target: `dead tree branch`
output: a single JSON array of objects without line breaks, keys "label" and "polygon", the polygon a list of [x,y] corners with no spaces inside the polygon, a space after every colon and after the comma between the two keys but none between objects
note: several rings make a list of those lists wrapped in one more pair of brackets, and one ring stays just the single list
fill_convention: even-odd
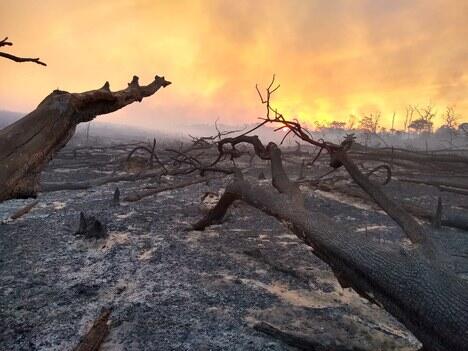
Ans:
[{"label": "dead tree branch", "polygon": [[41,102],[36,109],[23,118],[0,131],[0,201],[13,198],[22,198],[35,196],[39,188],[39,176],[46,163],[67,143],[74,133],[76,126],[80,123],[89,121],[100,115],[110,113],[120,109],[136,101],[140,102],[145,97],[151,96],[161,88],[171,84],[162,77],[156,76],[153,82],[145,86],[139,86],[138,77],[134,76],[126,89],[114,92],[110,91],[108,81],[102,88],[82,93],[70,93],[63,91],[55,90]]},{"label": "dead tree branch", "polygon": [[[25,62],[32,62],[43,66],[47,66],[47,64],[41,61],[40,58],[29,58],[21,57],[11,54],[3,52],[0,52],[0,56],[18,63]],[[4,39],[0,41],[0,47],[5,46],[13,46],[13,43],[8,41],[8,37],[5,37]]]},{"label": "dead tree branch", "polygon": [[40,201],[36,200],[27,205],[17,211],[12,215],[9,217],[13,220],[15,220],[30,212],[39,202]]}]

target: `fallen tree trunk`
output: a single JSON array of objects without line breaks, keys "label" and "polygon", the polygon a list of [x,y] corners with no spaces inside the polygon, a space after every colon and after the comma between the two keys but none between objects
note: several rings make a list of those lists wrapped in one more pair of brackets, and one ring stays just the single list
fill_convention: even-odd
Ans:
[{"label": "fallen tree trunk", "polygon": [[381,149],[375,148],[366,148],[358,144],[354,144],[350,151],[350,155],[361,155],[364,157],[375,157],[384,160],[388,160],[392,159],[426,163],[426,162],[433,163],[455,163],[464,164],[464,166],[468,166],[468,157],[462,155],[451,153],[426,153],[394,148],[393,150],[388,148]]},{"label": "fallen tree trunk", "polygon": [[[312,184],[313,187],[323,191],[339,193],[349,196],[361,199],[367,202],[371,202],[372,200],[365,192],[358,188],[350,186],[332,186],[322,183],[317,184]],[[442,214],[440,225],[464,230],[468,230],[468,216],[462,212],[456,213],[448,212],[446,208]],[[414,216],[424,220],[431,221],[433,218],[435,212],[407,201],[401,201],[401,206],[408,212]]]},{"label": "fallen tree trunk", "polygon": [[[368,181],[344,153],[338,153],[336,159],[341,160],[356,182],[388,213],[394,218],[414,244],[408,248],[397,244],[384,246],[378,243],[367,240],[362,234],[349,232],[321,213],[306,210],[300,202],[295,200],[295,195],[287,192],[292,188],[285,172],[276,172],[282,167],[281,158],[272,169],[272,178],[279,177],[273,184],[280,193],[271,187],[265,188],[251,184],[239,177],[228,187],[216,206],[192,228],[202,230],[207,226],[222,219],[228,209],[235,200],[241,200],[288,224],[293,232],[308,245],[314,249],[314,254],[328,264],[343,287],[351,287],[362,296],[384,308],[406,326],[424,344],[424,350],[437,351],[465,351],[468,341],[468,283],[451,272],[439,260],[442,256],[433,252],[437,249],[413,219],[387,197],[383,196],[381,190],[374,184],[369,185]],[[270,144],[266,150],[257,145],[257,151],[266,158],[265,152],[276,148]]]},{"label": "fallen tree trunk", "polygon": [[283,331],[265,322],[259,322],[254,325],[253,328],[258,331],[280,340],[286,344],[294,347],[300,350],[309,351],[363,351],[364,349],[339,345],[324,345],[320,343],[313,340],[309,337]]},{"label": "fallen tree trunk", "polygon": [[152,196],[159,193],[166,191],[178,189],[205,182],[216,179],[223,178],[219,176],[212,176],[210,177],[202,177],[197,179],[193,179],[175,184],[165,186],[161,186],[156,188],[134,193],[129,195],[124,198],[124,201],[133,202],[138,201],[146,197]]},{"label": "fallen tree trunk", "polygon": [[0,131],[0,201],[15,198],[22,198],[33,197],[38,193],[40,174],[46,164],[69,140],[73,136],[76,127],[79,123],[91,121],[98,115],[110,113],[120,109],[131,103],[152,95],[162,87],[171,84],[162,77],[156,76],[153,82],[145,86],[139,86],[138,77],[134,76],[126,89],[114,92],[110,91],[108,81],[102,88],[82,93],[70,93],[65,91],[55,90],[40,103],[36,109],[18,121]]},{"label": "fallen tree trunk", "polygon": [[455,188],[463,190],[468,190],[468,181],[460,181],[443,179],[434,177],[420,178],[410,178],[398,177],[399,182],[405,182],[419,184],[423,184],[438,187],[442,186],[443,187]]},{"label": "fallen tree trunk", "polygon": [[40,192],[49,192],[67,190],[83,190],[102,185],[110,183],[125,181],[133,181],[156,177],[159,177],[165,173],[157,169],[134,174],[114,175],[106,176],[87,181],[75,182],[68,182],[46,183],[42,184],[40,188]]}]

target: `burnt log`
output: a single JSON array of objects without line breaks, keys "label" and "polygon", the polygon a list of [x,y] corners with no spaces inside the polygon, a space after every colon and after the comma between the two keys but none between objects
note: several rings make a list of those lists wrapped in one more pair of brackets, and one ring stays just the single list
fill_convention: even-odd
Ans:
[{"label": "burnt log", "polygon": [[363,351],[364,349],[360,348],[350,347],[335,344],[333,345],[325,345],[318,342],[314,340],[309,337],[293,333],[286,332],[279,329],[268,323],[264,322],[259,322],[252,327],[257,331],[258,331],[277,339],[288,345],[300,350],[309,351]]},{"label": "burnt log", "polygon": [[[468,231],[468,215],[465,214],[465,211],[455,211],[446,209],[444,213],[440,212],[440,222],[441,226],[456,228]],[[313,187],[326,192],[334,192],[361,199],[367,202],[371,202],[371,198],[365,192],[358,188],[353,187],[352,185],[344,186],[335,185],[333,186],[323,183],[319,183],[317,184],[312,184]],[[405,200],[400,202],[404,210],[416,217],[431,222],[434,218],[434,212],[429,209]]]},{"label": "burnt log", "polygon": [[[240,200],[286,223],[297,236],[314,249],[313,253],[329,265],[340,281],[353,288],[358,294],[382,307],[406,326],[419,340],[424,346],[424,350],[437,351],[465,351],[468,341],[468,283],[453,272],[444,263],[444,256],[433,243],[420,225],[399,205],[395,203],[383,193],[379,186],[370,182],[344,153],[334,155],[335,162],[342,163],[354,179],[372,199],[399,224],[412,243],[409,247],[396,244],[383,246],[378,243],[367,240],[363,234],[350,232],[322,213],[306,209],[301,202],[295,200],[294,188],[282,168],[281,157],[271,158],[273,184],[277,191],[271,187],[261,187],[239,178],[229,185],[216,206],[203,218],[192,227],[200,230],[222,219],[228,209],[234,201]],[[266,149],[257,145],[257,149],[267,158]],[[271,145],[268,149],[277,151]]]},{"label": "burnt log", "polygon": [[468,157],[459,154],[451,153],[436,153],[417,151],[395,148],[367,148],[355,142],[349,152],[352,156],[357,155],[364,157],[370,157],[379,159],[384,161],[397,160],[402,160],[423,163],[436,163],[457,164],[465,166],[468,166]]}]

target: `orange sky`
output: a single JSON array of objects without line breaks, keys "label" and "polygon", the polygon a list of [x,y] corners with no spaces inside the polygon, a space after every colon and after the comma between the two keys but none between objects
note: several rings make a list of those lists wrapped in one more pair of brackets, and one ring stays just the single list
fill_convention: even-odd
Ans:
[{"label": "orange sky", "polygon": [[43,0],[39,1],[0,0],[0,36],[7,36],[16,44],[5,51],[24,56],[38,56],[49,65],[45,68],[31,63],[18,64],[4,59],[0,60],[0,109],[27,112],[31,110],[54,88],[77,92],[97,88],[109,79],[112,89],[122,89],[135,73],[143,84],[150,81],[155,74],[164,75],[174,84],[153,97],[99,120],[163,129],[201,122],[211,123],[218,117],[225,123],[253,122],[263,111],[254,88],[256,83],[265,84],[275,72],[282,86],[275,101],[284,113],[310,123],[314,121],[348,120],[349,113],[359,114],[382,110],[384,126],[390,126],[393,111],[397,112],[396,126],[402,125],[404,107],[408,104],[435,104],[441,113],[447,105],[454,105],[461,117],[468,117],[468,0],[357,0],[221,1],[77,0],[69,1]]}]

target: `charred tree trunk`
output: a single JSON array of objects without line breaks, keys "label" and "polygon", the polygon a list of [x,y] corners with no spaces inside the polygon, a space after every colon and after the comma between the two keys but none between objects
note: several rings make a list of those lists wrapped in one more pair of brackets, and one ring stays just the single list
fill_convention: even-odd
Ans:
[{"label": "charred tree trunk", "polygon": [[108,81],[101,89],[80,93],[71,93],[59,90],[55,90],[40,103],[36,109],[18,121],[0,131],[0,201],[16,198],[34,197],[40,188],[39,182],[40,174],[46,164],[69,140],[73,136],[76,126],[80,123],[90,121],[99,115],[110,113],[120,109],[131,103],[152,95],[162,87],[171,84],[162,77],[156,76],[153,82],[145,86],[139,86],[138,77],[134,76],[126,89],[114,92],[110,91]]},{"label": "charred tree trunk", "polygon": [[[447,269],[439,259],[444,256],[436,253],[437,249],[414,220],[395,203],[384,195],[377,185],[371,184],[344,153],[335,155],[335,161],[341,161],[355,181],[399,224],[414,244],[407,248],[396,244],[384,246],[368,240],[361,234],[349,232],[321,213],[307,210],[300,201],[296,201],[296,192],[283,169],[280,157],[271,157],[273,184],[277,191],[252,184],[238,177],[226,190],[218,203],[206,216],[192,227],[201,230],[222,218],[234,200],[241,200],[288,224],[295,234],[314,249],[314,254],[329,265],[342,286],[351,287],[362,296],[384,308],[406,326],[423,344],[425,350],[438,351],[465,351],[468,341],[468,283]],[[248,140],[244,138],[244,142],[251,142],[262,157],[268,157],[271,152],[279,154],[279,150],[270,144],[266,150],[258,144],[258,140]],[[227,143],[236,144],[231,138]]]},{"label": "charred tree trunk", "polygon": [[395,148],[384,148],[380,149],[376,148],[366,148],[359,144],[355,143],[349,152],[354,156],[377,159],[384,161],[397,160],[402,160],[423,163],[433,163],[458,164],[465,167],[468,165],[468,157],[453,153],[426,153]]}]

